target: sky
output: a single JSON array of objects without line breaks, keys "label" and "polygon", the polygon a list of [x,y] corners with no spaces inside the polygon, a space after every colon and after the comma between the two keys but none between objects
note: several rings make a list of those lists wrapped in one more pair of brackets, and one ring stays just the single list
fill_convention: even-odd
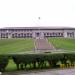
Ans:
[{"label": "sky", "polygon": [[[45,27],[46,25],[46,27],[50,26],[54,27],[52,26],[56,27],[58,26],[62,27],[60,26],[65,27],[75,27],[75,0],[0,0],[0,28],[5,27],[36,27],[41,26],[39,27],[43,26]],[[39,16],[40,18],[40,19],[38,18]]]}]

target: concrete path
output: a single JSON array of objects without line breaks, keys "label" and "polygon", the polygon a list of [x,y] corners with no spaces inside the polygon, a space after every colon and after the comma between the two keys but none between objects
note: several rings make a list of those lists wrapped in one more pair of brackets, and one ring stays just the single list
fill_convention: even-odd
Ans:
[{"label": "concrete path", "polygon": [[42,72],[31,73],[27,74],[20,74],[23,75],[75,75],[75,69],[67,69],[65,70],[58,70],[50,71],[50,70]]},{"label": "concrete path", "polygon": [[24,72],[20,71],[22,72],[10,73],[6,73],[2,75],[75,75],[75,69],[64,69],[60,70],[52,69],[48,69],[50,70],[46,70],[36,71],[31,71],[29,72],[30,71],[26,72],[22,71]]},{"label": "concrete path", "polygon": [[53,45],[50,43],[49,43],[47,39],[35,39],[35,49],[38,50],[54,50],[55,49]]}]

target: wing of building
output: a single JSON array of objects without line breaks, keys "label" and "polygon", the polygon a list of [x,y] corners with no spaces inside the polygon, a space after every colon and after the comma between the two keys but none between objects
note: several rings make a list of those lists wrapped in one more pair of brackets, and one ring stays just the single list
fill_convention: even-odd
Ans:
[{"label": "wing of building", "polygon": [[75,38],[75,28],[65,27],[8,27],[4,28],[0,28],[0,38],[40,38],[53,37],[60,37],[71,38]]}]

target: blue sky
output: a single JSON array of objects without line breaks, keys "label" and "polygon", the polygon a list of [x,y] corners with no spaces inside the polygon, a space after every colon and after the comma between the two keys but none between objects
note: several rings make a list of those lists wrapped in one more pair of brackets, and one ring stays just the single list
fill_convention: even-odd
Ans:
[{"label": "blue sky", "polygon": [[[56,26],[54,27],[58,26],[75,27],[75,0],[0,0],[0,28],[3,27],[24,27],[39,26]],[[40,17],[40,20],[37,18]]]}]

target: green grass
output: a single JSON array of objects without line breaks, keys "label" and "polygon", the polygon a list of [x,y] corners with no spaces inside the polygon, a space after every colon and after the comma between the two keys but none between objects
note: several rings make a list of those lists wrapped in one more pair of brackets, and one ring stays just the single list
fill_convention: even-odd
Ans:
[{"label": "green grass", "polygon": [[16,65],[13,61],[14,60],[9,60],[9,62],[5,70],[6,72],[10,71],[8,72],[15,71],[17,70]]},{"label": "green grass", "polygon": [[34,49],[34,43],[32,39],[0,39],[0,54],[14,53],[18,53],[28,51],[30,51]]},{"label": "green grass", "polygon": [[75,39],[65,38],[48,38],[48,41],[52,43],[55,47],[57,49],[61,49],[74,51],[75,49]]},{"label": "green grass", "polygon": [[[5,68],[5,72],[15,72],[18,71],[17,68],[16,64],[14,62],[12,59],[9,60],[9,62],[6,68]],[[25,72],[26,70],[32,70],[35,69],[33,68],[33,65],[31,65],[31,67],[30,66],[29,64],[26,66],[26,69],[24,69]],[[49,63],[48,62],[45,62],[47,67],[49,67]],[[38,70],[40,69],[38,68],[38,64],[36,63],[36,68]],[[19,71],[22,71],[22,70],[19,70]],[[42,69],[44,69],[43,67]],[[30,69],[30,68],[32,68]]]},{"label": "green grass", "polygon": [[[19,53],[33,50],[34,46],[34,43],[32,39],[1,39],[0,42],[0,54],[11,53]],[[70,51],[74,51],[75,49],[75,39],[63,38],[48,38],[48,41],[52,43],[55,47],[57,49],[62,49]],[[10,60],[8,66],[6,68],[6,72],[11,71],[16,71],[16,66],[12,60]]]}]

